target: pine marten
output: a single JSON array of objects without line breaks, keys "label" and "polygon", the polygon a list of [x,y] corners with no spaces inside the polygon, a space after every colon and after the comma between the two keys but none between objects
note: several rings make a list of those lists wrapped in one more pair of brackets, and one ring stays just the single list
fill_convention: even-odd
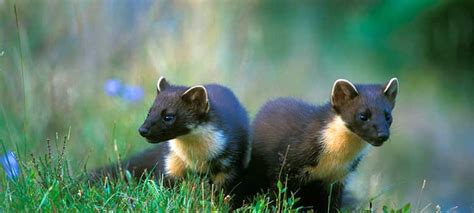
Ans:
[{"label": "pine marten", "polygon": [[355,85],[348,81],[341,79],[336,81],[333,86],[330,103],[320,106],[316,106],[291,98],[280,98],[266,103],[257,114],[251,128],[252,146],[252,156],[247,177],[244,186],[250,190],[255,188],[254,192],[269,190],[274,192],[277,180],[286,181],[288,189],[302,199],[297,204],[301,206],[310,207],[319,212],[328,212],[328,198],[331,192],[330,211],[336,211],[340,208],[342,195],[345,179],[350,172],[354,171],[365,154],[369,144],[373,146],[380,146],[389,138],[392,119],[392,112],[398,91],[398,80],[394,78],[384,85]]},{"label": "pine marten", "polygon": [[[184,177],[188,174],[206,175],[212,183],[225,189],[231,189],[237,185],[242,174],[248,165],[250,158],[249,124],[247,112],[230,89],[216,84],[201,85],[190,87],[170,85],[162,76],[157,83],[157,94],[145,120],[138,131],[149,143],[156,143],[157,145],[121,163],[124,170],[128,170],[137,178],[143,177],[146,171],[153,172],[155,177],[163,177],[171,182]],[[100,169],[93,173],[92,177],[101,177],[105,174],[114,177],[118,176],[118,169],[112,166],[105,169]]]}]

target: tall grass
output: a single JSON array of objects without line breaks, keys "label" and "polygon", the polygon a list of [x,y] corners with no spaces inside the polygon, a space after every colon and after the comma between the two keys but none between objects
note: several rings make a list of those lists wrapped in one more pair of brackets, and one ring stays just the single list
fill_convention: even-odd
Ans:
[{"label": "tall grass", "polygon": [[[16,180],[8,180],[4,175],[0,175],[0,188],[3,193],[0,199],[0,210],[8,212],[13,211],[87,211],[142,211],[151,212],[174,211],[207,212],[225,212],[230,210],[232,195],[226,195],[221,191],[216,189],[206,181],[198,177],[189,178],[172,187],[165,186],[163,182],[148,176],[140,182],[136,182],[126,175],[129,179],[110,180],[106,178],[102,181],[92,183],[86,180],[87,171],[77,172],[72,172],[65,148],[69,142],[69,136],[65,136],[62,141],[47,141],[47,154],[38,156],[32,155],[30,160],[24,161],[20,158],[22,175]],[[277,210],[283,212],[291,212],[294,200],[281,200],[276,204],[271,204],[269,198],[263,195],[253,202],[235,210],[246,212],[268,212]],[[52,153],[52,143],[62,146],[60,153]]]},{"label": "tall grass", "polygon": [[[216,189],[207,181],[196,175],[181,181],[171,187],[164,183],[162,179],[149,176],[138,182],[132,179],[128,171],[124,171],[124,179],[112,180],[105,178],[101,181],[91,182],[87,179],[87,171],[84,166],[82,171],[74,172],[71,168],[66,147],[70,142],[70,135],[65,135],[62,140],[46,141],[48,153],[41,155],[31,155],[29,160],[19,158],[21,174],[16,180],[8,179],[4,174],[0,174],[0,190],[3,194],[0,198],[0,211],[5,212],[18,211],[22,212],[41,211],[51,212],[64,211],[111,211],[168,212],[180,211],[193,212],[227,212],[231,210],[238,212],[296,212],[302,210],[295,207],[299,199],[288,192],[284,183],[278,182],[277,187],[278,191],[274,194],[259,194],[249,202],[245,202],[237,208],[232,207],[233,195],[224,194],[221,190]],[[409,205],[395,212],[409,212]],[[396,211],[385,206],[383,212],[392,212]],[[53,146],[57,147],[58,152],[53,151]],[[340,210],[345,213],[350,210]]]}]

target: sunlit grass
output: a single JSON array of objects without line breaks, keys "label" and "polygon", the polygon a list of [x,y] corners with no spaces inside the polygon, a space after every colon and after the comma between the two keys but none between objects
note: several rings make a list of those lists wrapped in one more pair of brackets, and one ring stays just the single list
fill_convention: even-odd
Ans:
[{"label": "sunlit grass", "polygon": [[[21,162],[21,174],[15,179],[8,179],[4,174],[0,175],[0,188],[4,195],[0,199],[0,211],[59,211],[130,211],[160,212],[165,211],[180,211],[184,210],[194,212],[225,212],[230,210],[231,197],[223,193],[199,178],[191,178],[183,181],[173,187],[168,187],[161,181],[146,177],[143,181],[137,182],[131,179],[126,180],[122,179],[112,181],[108,179],[97,182],[88,182],[86,170],[75,174],[71,172],[64,146],[59,153],[52,153],[50,146],[52,142],[48,142],[48,153],[41,156],[31,156],[31,160]],[[269,201],[266,197],[262,196],[252,203],[242,207],[237,211],[254,211],[261,212],[274,211],[277,207],[269,205]],[[287,201],[280,201],[281,203],[278,208],[283,208],[287,211],[292,210]],[[65,146],[68,137],[63,140]],[[289,202],[293,202],[290,198]]]}]

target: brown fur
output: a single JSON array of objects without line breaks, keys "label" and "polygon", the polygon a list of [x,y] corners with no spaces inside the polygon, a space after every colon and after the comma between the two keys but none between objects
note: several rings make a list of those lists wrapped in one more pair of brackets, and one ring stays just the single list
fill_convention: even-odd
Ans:
[{"label": "brown fur", "polygon": [[225,184],[226,180],[232,178],[232,175],[227,173],[221,172],[219,173],[218,173],[212,177],[213,183],[218,186],[221,186]]},{"label": "brown fur", "polygon": [[384,85],[370,84],[355,85],[348,81],[341,79],[336,81],[333,86],[330,103],[320,106],[316,106],[291,98],[281,98],[267,102],[255,117],[252,130],[252,138],[253,146],[252,157],[249,167],[249,174],[244,187],[255,190],[248,193],[253,195],[264,190],[276,190],[275,184],[280,180],[287,184],[287,190],[301,198],[297,205],[310,206],[319,212],[335,212],[340,208],[345,180],[348,174],[356,169],[363,156],[368,145],[381,146],[390,136],[390,126],[392,122],[391,113],[395,104],[395,99],[398,92],[398,80],[394,78]]},{"label": "brown fur", "polygon": [[248,164],[250,145],[248,138],[248,118],[247,113],[231,90],[221,85],[215,84],[200,85],[192,87],[182,86],[169,84],[163,77],[157,83],[157,94],[144,122],[138,131],[148,142],[157,144],[156,146],[125,160],[120,163],[120,167],[114,165],[98,169],[90,174],[90,179],[97,180],[104,176],[120,178],[120,171],[129,170],[136,179],[148,178],[146,171],[151,172],[154,177],[163,179],[171,185],[188,174],[195,176],[205,177],[228,193],[235,189],[240,183],[242,175]]}]

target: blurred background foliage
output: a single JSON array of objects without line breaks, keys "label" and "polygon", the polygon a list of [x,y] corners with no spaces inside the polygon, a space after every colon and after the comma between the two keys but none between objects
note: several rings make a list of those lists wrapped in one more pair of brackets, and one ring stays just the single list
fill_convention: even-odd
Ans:
[{"label": "blurred background foliage", "polygon": [[[269,99],[281,96],[294,96],[316,104],[327,102],[332,84],[338,78],[346,78],[358,83],[383,83],[395,76],[400,79],[400,92],[394,114],[394,121],[391,139],[383,147],[372,149],[358,171],[351,179],[350,188],[360,200],[366,201],[381,193],[375,203],[388,204],[420,201],[420,207],[440,205],[445,210],[458,206],[458,210],[474,211],[473,81],[474,49],[474,1],[461,1],[406,0],[394,1],[363,0],[355,1],[305,1],[291,2],[269,1],[112,1],[24,1],[0,0],[0,140],[5,147],[16,151],[20,158],[29,159],[29,155],[47,152],[46,140],[60,138],[70,132],[71,140],[67,146],[67,157],[72,165],[72,173],[77,173],[87,164],[88,169],[115,161],[114,140],[123,158],[149,146],[137,133],[137,129],[143,120],[155,94],[155,82],[161,74],[174,84],[191,85],[212,82],[221,83],[233,89],[253,117],[261,105]],[[132,99],[118,90],[110,94],[110,81],[124,84],[143,92]],[[419,195],[424,178],[427,182],[422,196]]]}]

